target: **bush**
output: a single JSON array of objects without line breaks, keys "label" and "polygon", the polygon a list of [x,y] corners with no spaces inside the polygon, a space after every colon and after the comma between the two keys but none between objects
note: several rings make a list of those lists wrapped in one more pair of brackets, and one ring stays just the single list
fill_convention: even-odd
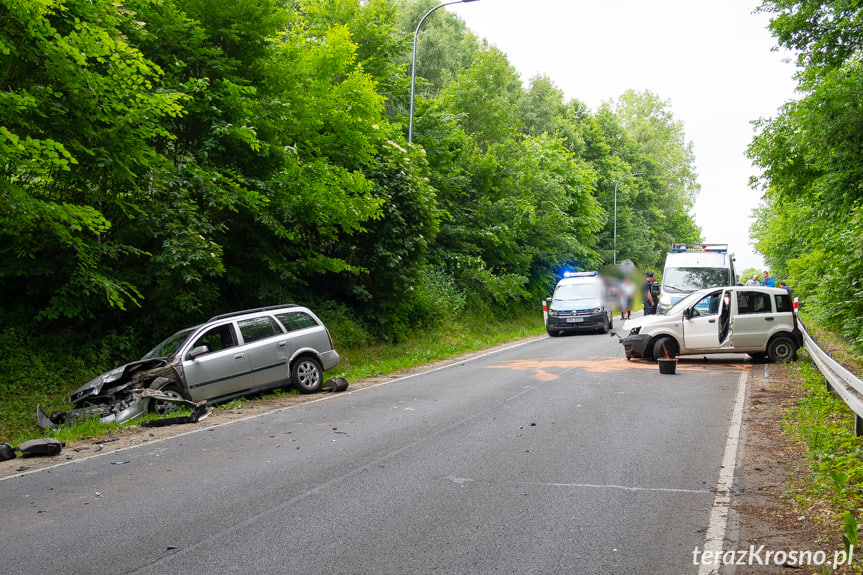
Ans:
[{"label": "bush", "polygon": [[438,268],[428,267],[417,286],[413,289],[414,308],[416,321],[424,326],[429,327],[439,325],[449,319],[457,317],[464,311],[466,304],[466,297],[458,288],[452,278]]},{"label": "bush", "polygon": [[343,305],[330,301],[316,304],[313,310],[324,323],[330,332],[337,350],[345,348],[355,348],[368,345],[371,341],[372,337],[361,321],[356,318],[351,310]]}]

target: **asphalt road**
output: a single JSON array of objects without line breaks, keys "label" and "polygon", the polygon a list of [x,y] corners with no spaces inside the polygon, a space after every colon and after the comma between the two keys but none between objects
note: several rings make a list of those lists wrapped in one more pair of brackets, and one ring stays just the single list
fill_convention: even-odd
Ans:
[{"label": "asphalt road", "polygon": [[743,359],[682,359],[676,375],[660,375],[655,363],[623,359],[622,345],[605,334],[536,339],[444,368],[354,392],[323,396],[321,401],[0,481],[0,571],[18,574],[254,574],[694,574],[693,550],[703,546]]}]

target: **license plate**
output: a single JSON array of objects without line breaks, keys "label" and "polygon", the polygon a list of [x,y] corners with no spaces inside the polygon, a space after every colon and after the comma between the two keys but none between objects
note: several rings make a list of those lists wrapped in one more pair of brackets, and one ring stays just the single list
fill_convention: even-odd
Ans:
[{"label": "license plate", "polygon": [[567,318],[567,322],[570,323],[580,323],[584,321],[584,318],[580,317],[569,317],[571,318]]}]

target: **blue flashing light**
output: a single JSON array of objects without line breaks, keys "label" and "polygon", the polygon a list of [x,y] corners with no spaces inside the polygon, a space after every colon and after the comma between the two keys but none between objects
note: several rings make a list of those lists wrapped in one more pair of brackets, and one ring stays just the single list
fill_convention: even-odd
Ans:
[{"label": "blue flashing light", "polygon": [[591,277],[598,276],[598,271],[580,272],[575,272],[565,271],[564,274],[564,278],[579,277]]}]

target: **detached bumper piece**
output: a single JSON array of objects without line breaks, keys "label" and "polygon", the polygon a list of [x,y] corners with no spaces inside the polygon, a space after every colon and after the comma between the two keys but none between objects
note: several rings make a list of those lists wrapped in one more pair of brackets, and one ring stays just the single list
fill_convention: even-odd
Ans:
[{"label": "detached bumper piece", "polygon": [[142,422],[142,427],[161,427],[182,424],[195,423],[207,417],[212,412],[211,408],[207,407],[206,402],[201,402],[195,405],[191,414],[184,416],[177,416],[173,417],[150,420]]}]

